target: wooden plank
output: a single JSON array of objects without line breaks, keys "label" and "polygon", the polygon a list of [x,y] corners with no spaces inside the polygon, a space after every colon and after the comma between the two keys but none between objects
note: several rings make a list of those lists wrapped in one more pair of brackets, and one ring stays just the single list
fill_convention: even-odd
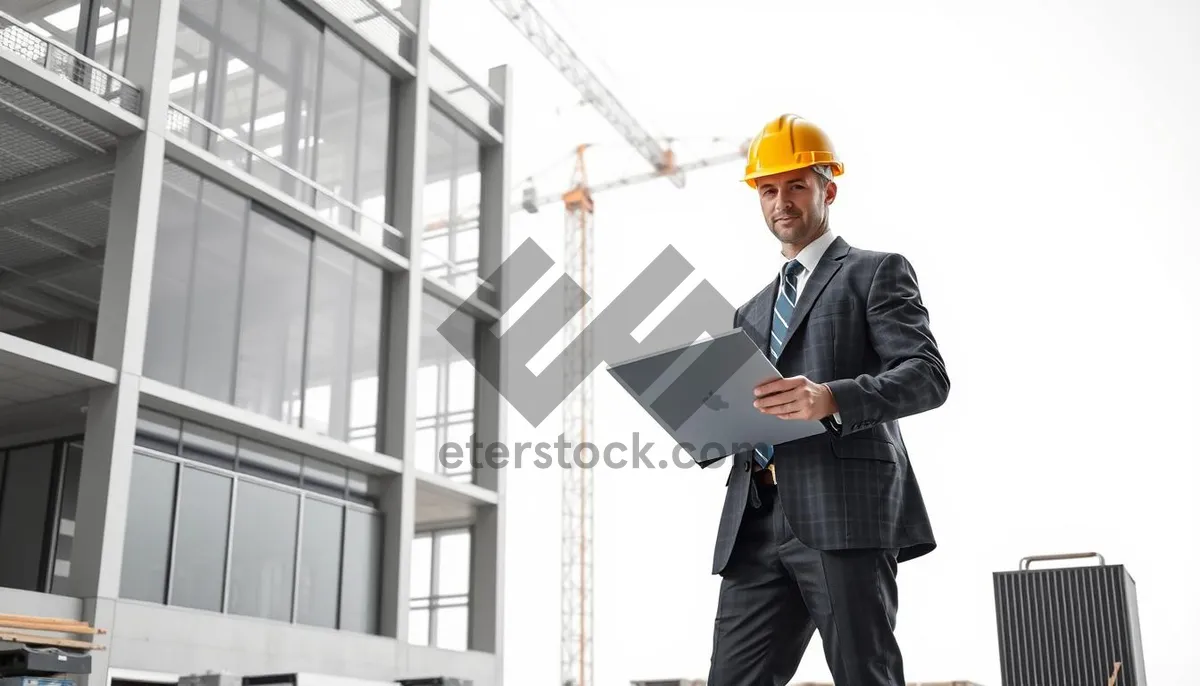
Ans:
[{"label": "wooden plank", "polygon": [[85,650],[104,650],[104,646],[99,645],[84,641],[49,637],[0,630],[0,641],[9,641],[31,645],[49,646]]},{"label": "wooden plank", "polygon": [[27,621],[64,626],[85,627],[89,627],[89,624],[80,620],[58,618],[54,617],[46,617],[22,615],[4,614],[0,614],[0,621]]},{"label": "wooden plank", "polygon": [[42,622],[24,621],[10,621],[0,620],[0,628],[18,629],[55,632],[75,634],[86,634],[90,635],[101,634],[107,634],[106,630],[93,628],[88,626],[83,626],[65,625]]}]

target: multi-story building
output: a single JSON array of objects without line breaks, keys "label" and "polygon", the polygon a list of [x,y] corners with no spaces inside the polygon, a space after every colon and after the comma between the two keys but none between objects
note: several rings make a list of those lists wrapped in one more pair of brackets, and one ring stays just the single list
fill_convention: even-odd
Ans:
[{"label": "multi-story building", "polygon": [[438,447],[504,440],[501,398],[477,371],[502,367],[498,345],[482,332],[499,317],[503,284],[486,280],[505,253],[509,195],[510,70],[497,66],[481,84],[430,45],[427,0],[7,0],[0,5],[0,613],[83,619],[109,632],[95,637],[89,686],[128,682],[172,682],[181,675],[223,671],[234,675],[313,673],[382,681],[442,675],[471,679],[478,686],[500,683],[505,479],[485,460],[441,461]]}]

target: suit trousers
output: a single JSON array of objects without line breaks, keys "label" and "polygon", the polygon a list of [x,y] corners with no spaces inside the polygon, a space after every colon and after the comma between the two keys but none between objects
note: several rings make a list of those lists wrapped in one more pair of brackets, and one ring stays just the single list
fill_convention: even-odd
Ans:
[{"label": "suit trousers", "polygon": [[819,631],[828,665],[836,686],[905,686],[902,658],[894,633],[897,610],[897,550],[872,549],[822,552],[805,546],[791,533],[774,487],[762,487],[752,482],[750,488],[758,491],[759,507],[747,506],[729,564],[721,579],[708,686],[785,686],[794,675],[815,631]]}]

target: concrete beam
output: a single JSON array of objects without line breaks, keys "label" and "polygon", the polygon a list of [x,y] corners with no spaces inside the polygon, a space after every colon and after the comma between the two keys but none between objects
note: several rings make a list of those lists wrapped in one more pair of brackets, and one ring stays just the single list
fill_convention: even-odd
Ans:
[{"label": "concrete beam", "polygon": [[56,187],[80,181],[112,171],[115,163],[115,155],[109,153],[99,154],[89,151],[87,157],[26,175],[6,182],[0,188],[0,206],[23,198],[41,193]]},{"label": "concrete beam", "polygon": [[0,49],[0,77],[13,83],[48,101],[56,103],[67,110],[118,136],[134,135],[144,129],[146,122],[144,118],[109,102],[79,85],[39,65],[13,53]]}]

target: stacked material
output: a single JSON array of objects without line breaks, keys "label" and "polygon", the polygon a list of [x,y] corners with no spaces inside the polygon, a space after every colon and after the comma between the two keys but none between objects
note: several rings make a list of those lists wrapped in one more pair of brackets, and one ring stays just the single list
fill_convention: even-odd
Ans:
[{"label": "stacked material", "polygon": [[78,637],[105,634],[105,630],[95,628],[84,622],[77,620],[48,617],[0,614],[0,686],[75,686],[78,675],[90,674],[91,668],[91,650],[104,650],[104,647]]}]

